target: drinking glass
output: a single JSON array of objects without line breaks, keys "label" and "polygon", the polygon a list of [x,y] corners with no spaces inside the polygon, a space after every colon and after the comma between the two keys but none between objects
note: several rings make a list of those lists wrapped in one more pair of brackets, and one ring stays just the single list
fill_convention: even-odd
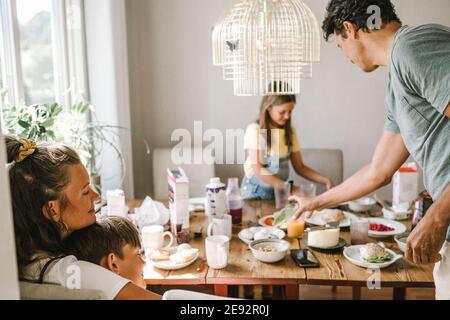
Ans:
[{"label": "drinking glass", "polygon": [[369,241],[368,236],[369,224],[369,220],[367,219],[352,219],[351,222],[350,226],[351,240],[351,244],[354,245],[366,244]]},{"label": "drinking glass", "polygon": [[300,187],[300,194],[303,196],[308,197],[312,197],[316,196],[316,190],[317,188],[315,184],[311,183],[307,184],[301,184]]},{"label": "drinking glass", "polygon": [[288,201],[290,194],[290,184],[285,184],[281,187],[276,187],[274,188],[276,209],[281,209],[285,207],[288,203]]}]

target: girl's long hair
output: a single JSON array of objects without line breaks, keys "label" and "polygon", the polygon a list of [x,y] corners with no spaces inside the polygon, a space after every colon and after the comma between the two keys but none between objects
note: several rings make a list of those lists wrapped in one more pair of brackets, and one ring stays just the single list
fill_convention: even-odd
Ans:
[{"label": "girl's long hair", "polygon": [[43,213],[43,209],[48,207],[48,202],[54,200],[60,200],[63,211],[68,202],[64,195],[64,190],[69,182],[68,166],[82,163],[75,150],[65,145],[54,143],[41,143],[37,145],[35,151],[21,162],[16,163],[22,143],[16,138],[12,136],[6,136],[7,160],[9,164],[9,177],[11,192],[17,258],[20,273],[22,274],[23,268],[36,260],[34,257],[36,253],[44,253],[50,256],[55,256],[63,254],[61,225],[46,218]]},{"label": "girl's long hair", "polygon": [[[271,148],[271,129],[270,124],[273,122],[269,114],[269,108],[273,106],[277,106],[282,105],[288,103],[296,103],[296,95],[265,95],[261,101],[259,117],[255,122],[259,124],[260,130],[265,130],[266,134],[266,139],[268,150],[272,149]],[[285,130],[285,140],[288,147],[289,153],[292,147],[292,134],[291,117],[282,128]]]}]

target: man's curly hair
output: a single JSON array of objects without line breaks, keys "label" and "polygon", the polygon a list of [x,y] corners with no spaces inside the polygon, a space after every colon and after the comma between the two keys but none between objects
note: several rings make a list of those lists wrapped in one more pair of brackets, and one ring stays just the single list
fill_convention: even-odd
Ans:
[{"label": "man's curly hair", "polygon": [[394,5],[392,4],[390,0],[331,0],[327,6],[326,12],[326,16],[323,22],[322,29],[325,40],[328,41],[331,35],[336,34],[341,35],[345,38],[347,36],[343,25],[346,20],[354,24],[365,32],[369,31],[370,29],[367,22],[372,15],[372,12],[367,12],[369,7],[374,5],[380,8],[381,19],[383,25],[394,22],[402,23],[396,13]]}]

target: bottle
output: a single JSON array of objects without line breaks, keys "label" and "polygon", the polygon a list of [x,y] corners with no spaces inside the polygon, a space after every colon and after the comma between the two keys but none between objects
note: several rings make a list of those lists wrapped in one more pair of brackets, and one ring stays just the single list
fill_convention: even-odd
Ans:
[{"label": "bottle", "polygon": [[227,200],[227,204],[229,212],[232,217],[232,224],[241,224],[242,220],[243,201],[241,196],[238,182],[238,178],[228,178],[228,186],[226,192]]},{"label": "bottle", "polygon": [[177,244],[187,243],[190,241],[189,200],[189,180],[182,167],[177,169],[167,169],[168,186],[170,218],[171,231],[177,240]]},{"label": "bottle", "polygon": [[214,217],[221,218],[228,213],[227,207],[226,194],[226,186],[219,180],[221,179],[216,177],[210,179],[210,183],[206,185],[206,206],[205,211],[208,216],[210,220]]}]

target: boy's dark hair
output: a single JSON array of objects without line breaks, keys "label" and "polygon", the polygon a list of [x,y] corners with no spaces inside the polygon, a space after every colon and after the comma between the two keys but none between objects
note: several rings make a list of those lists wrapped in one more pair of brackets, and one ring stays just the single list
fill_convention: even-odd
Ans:
[{"label": "boy's dark hair", "polygon": [[97,264],[100,264],[101,259],[112,253],[116,254],[121,259],[123,259],[123,247],[128,244],[134,247],[140,247],[141,245],[138,231],[131,221],[125,218],[114,216],[109,216],[100,219],[94,224],[83,229],[75,231],[67,237],[64,243],[65,251],[68,254],[75,255],[77,259],[86,261]]},{"label": "boy's dark hair", "polygon": [[343,23],[347,20],[366,32],[372,29],[368,25],[368,20],[373,14],[373,12],[367,12],[369,7],[373,5],[380,7],[380,17],[383,25],[388,23],[397,22],[401,24],[401,20],[397,16],[394,5],[392,4],[390,0],[332,0],[327,4],[326,15],[322,27],[324,37],[327,42],[330,36],[335,33],[346,38],[346,34]]}]

